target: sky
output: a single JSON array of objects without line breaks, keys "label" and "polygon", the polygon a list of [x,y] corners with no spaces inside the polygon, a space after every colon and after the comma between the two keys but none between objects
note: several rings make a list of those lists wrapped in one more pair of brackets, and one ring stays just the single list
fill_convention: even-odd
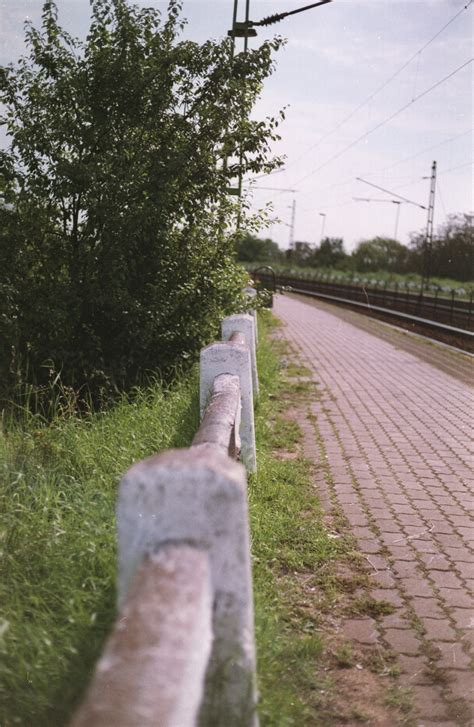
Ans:
[{"label": "sky", "polygon": [[[250,48],[278,33],[287,39],[286,46],[276,54],[276,71],[267,81],[253,116],[274,116],[285,106],[286,119],[280,128],[281,141],[274,145],[274,153],[286,156],[284,170],[252,182],[252,203],[256,210],[271,203],[275,221],[261,236],[271,236],[284,249],[290,243],[292,206],[295,201],[294,240],[318,244],[322,236],[343,237],[347,251],[354,249],[359,241],[379,235],[393,237],[408,245],[411,233],[426,229],[427,211],[416,205],[428,206],[432,161],[438,162],[434,220],[435,228],[445,223],[448,214],[473,212],[473,169],[472,64],[474,4],[472,0],[334,0],[329,4],[298,14],[266,28],[258,28],[258,37],[250,40]],[[183,15],[188,21],[183,36],[200,42],[225,36],[232,23],[233,0],[183,0]],[[23,51],[23,23],[28,18],[38,25],[43,0],[0,0],[0,65],[15,61]],[[88,28],[89,0],[57,0],[61,23],[78,37],[84,37]],[[255,20],[310,4],[310,0],[250,0],[250,19]],[[166,10],[167,0],[135,0],[138,5]],[[244,18],[245,0],[239,0],[239,20]],[[389,191],[385,192],[368,185],[367,181]]]}]

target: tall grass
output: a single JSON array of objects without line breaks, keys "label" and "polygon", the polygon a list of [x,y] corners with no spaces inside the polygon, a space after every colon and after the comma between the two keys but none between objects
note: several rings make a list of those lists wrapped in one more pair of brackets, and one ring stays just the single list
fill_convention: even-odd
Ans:
[{"label": "tall grass", "polygon": [[0,438],[0,490],[2,557],[0,563],[0,724],[4,727],[15,725],[50,727],[65,723],[88,678],[115,615],[115,586],[116,564],[115,511],[117,485],[119,478],[133,462],[164,448],[188,446],[198,424],[197,371],[167,392],[158,384],[136,392],[131,400],[125,398],[108,412],[78,418],[60,410],[49,424],[25,411],[23,422],[6,426]]},{"label": "tall grass", "polygon": [[[59,407],[50,423],[25,411],[24,422],[6,425],[0,439],[0,502],[2,511],[0,577],[1,618],[0,623],[0,724],[4,727],[56,727],[66,724],[85,687],[115,617],[116,542],[115,533],[115,509],[118,479],[133,462],[168,447],[188,446],[198,426],[198,379],[196,370],[167,392],[158,383],[117,404],[110,411],[77,418],[67,406]],[[259,474],[250,478],[249,487],[259,684],[261,693],[260,718],[262,727],[286,727],[313,724],[314,664],[324,647],[311,619],[301,617],[296,606],[301,597],[297,579],[340,555],[342,542],[328,538],[312,487],[308,465],[303,459],[285,460],[276,456],[274,450],[287,441],[288,422],[279,416],[289,384],[282,379],[281,364],[265,334],[272,317],[263,315],[260,322],[259,371],[261,390],[256,413]],[[298,439],[297,427],[291,428],[291,445]]]}]

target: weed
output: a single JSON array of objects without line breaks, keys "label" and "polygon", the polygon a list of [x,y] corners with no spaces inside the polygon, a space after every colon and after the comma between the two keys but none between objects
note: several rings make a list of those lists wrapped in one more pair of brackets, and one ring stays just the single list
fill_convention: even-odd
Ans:
[{"label": "weed", "polygon": [[270,438],[271,446],[277,449],[284,449],[291,452],[295,450],[302,437],[301,430],[296,422],[279,416],[273,422],[271,428],[271,436]]},{"label": "weed", "polygon": [[334,657],[338,666],[342,668],[350,668],[354,666],[355,662],[354,652],[352,644],[345,642],[338,645],[333,652]]},{"label": "weed", "polygon": [[375,618],[391,614],[397,609],[390,603],[388,601],[375,599],[367,595],[363,595],[353,599],[350,606],[350,611],[352,615],[366,615]]},{"label": "weed", "polygon": [[288,382],[288,392],[292,394],[303,394],[314,393],[318,382],[310,381],[295,381],[293,382]]},{"label": "weed", "polygon": [[408,688],[403,688],[393,684],[391,684],[388,690],[385,702],[388,706],[394,707],[403,713],[408,714],[412,708],[412,697],[411,692]]},{"label": "weed", "polygon": [[298,364],[290,363],[286,368],[285,372],[286,376],[291,377],[289,378],[304,377],[302,376],[308,377],[312,376],[312,372],[306,367]]}]

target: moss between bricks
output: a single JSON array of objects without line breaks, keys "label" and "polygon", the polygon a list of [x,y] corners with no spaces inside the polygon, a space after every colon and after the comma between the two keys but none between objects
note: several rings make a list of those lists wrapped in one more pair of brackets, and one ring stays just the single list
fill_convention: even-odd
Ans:
[{"label": "moss between bricks", "polygon": [[[394,725],[410,723],[408,695],[399,691],[396,682],[398,671],[392,654],[350,643],[337,632],[343,616],[370,616],[376,618],[391,609],[390,604],[371,599],[367,589],[369,581],[363,558],[357,553],[346,520],[336,508],[329,514],[321,511],[312,483],[315,465],[303,458],[301,451],[302,434],[295,422],[290,426],[288,411],[304,410],[309,390],[317,393],[317,382],[298,380],[298,376],[307,377],[308,371],[293,360],[295,356],[281,336],[271,345],[267,339],[275,325],[273,317],[264,313],[260,319],[259,373],[262,387],[256,414],[259,475],[251,478],[249,487],[253,553],[258,670],[261,699],[259,711],[262,726],[309,725],[323,727],[349,722],[375,724],[386,718]],[[292,459],[283,458],[284,436],[289,433],[289,449],[297,452]],[[287,366],[282,370],[282,353]]]}]

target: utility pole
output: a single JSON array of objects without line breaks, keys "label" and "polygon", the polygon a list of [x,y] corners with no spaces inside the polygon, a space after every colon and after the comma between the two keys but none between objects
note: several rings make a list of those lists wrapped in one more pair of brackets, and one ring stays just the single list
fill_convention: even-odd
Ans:
[{"label": "utility pole", "polygon": [[[256,37],[257,33],[254,27],[272,25],[288,17],[332,2],[334,0],[319,0],[309,5],[281,13],[269,16],[259,21],[251,21],[249,17],[250,7],[250,0],[245,0],[245,20],[241,22],[237,20],[238,12],[238,0],[234,0],[232,28],[228,32],[228,36],[232,38],[231,53],[231,63],[235,53],[235,38],[244,38],[244,53],[246,54],[248,50],[248,41],[249,37]],[[227,193],[241,197],[242,189],[242,158],[243,160],[242,146],[240,146],[239,159],[239,174],[238,187],[229,189]]]},{"label": "utility pole", "polygon": [[290,232],[289,245],[290,249],[294,249],[294,237],[295,225],[296,205],[296,201],[297,200],[293,199],[291,207],[292,213],[291,212]]},{"label": "utility pole", "polygon": [[322,218],[321,232],[320,241],[320,245],[322,242],[324,234],[324,230],[326,221],[326,213],[319,213],[319,214]]},{"label": "utility pole", "polygon": [[393,201],[391,202],[397,205],[397,211],[395,224],[394,239],[396,241],[398,241],[398,231],[400,212],[402,202],[400,201]]},{"label": "utility pole", "polygon": [[432,253],[433,231],[435,197],[436,184],[437,162],[433,161],[430,180],[430,188],[428,210],[427,226],[425,239],[423,261],[422,281],[421,286],[421,294],[423,293],[423,289],[427,286],[431,275],[431,261]]}]

